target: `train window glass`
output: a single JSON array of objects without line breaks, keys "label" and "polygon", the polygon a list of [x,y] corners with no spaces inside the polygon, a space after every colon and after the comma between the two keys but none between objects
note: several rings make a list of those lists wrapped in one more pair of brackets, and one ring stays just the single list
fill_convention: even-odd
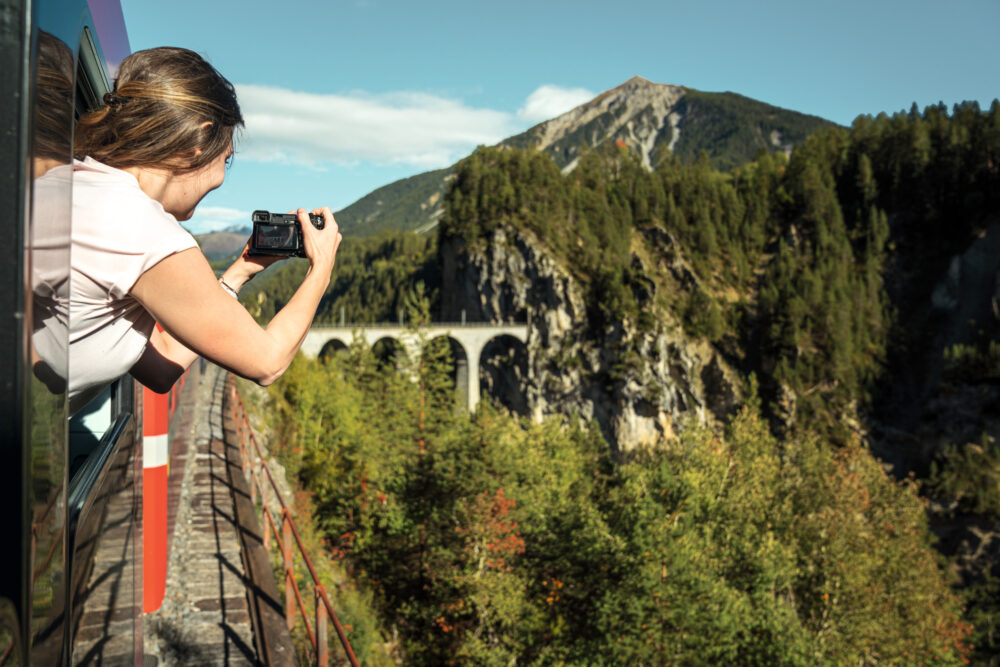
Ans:
[{"label": "train window glass", "polygon": [[97,47],[92,34],[88,28],[84,28],[81,40],[77,72],[76,101],[76,115],[77,119],[83,114],[101,107],[104,94],[111,90],[111,84],[107,79]]},{"label": "train window glass", "polygon": [[26,481],[30,526],[30,596],[30,661],[35,664],[57,664],[64,652],[65,618],[65,561],[56,555],[65,552],[67,418],[66,381],[68,374],[68,301],[69,297],[71,188],[67,178],[44,178],[52,170],[66,170],[72,159],[72,141],[74,121],[74,59],[72,49],[55,35],[39,28],[33,86],[31,154],[31,198],[26,261],[30,269],[30,373],[27,393],[29,424],[29,462]]}]

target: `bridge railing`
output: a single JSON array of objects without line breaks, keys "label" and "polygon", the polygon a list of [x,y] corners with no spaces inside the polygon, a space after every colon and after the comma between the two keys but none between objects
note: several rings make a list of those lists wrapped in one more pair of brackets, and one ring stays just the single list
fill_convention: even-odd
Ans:
[{"label": "bridge railing", "polygon": [[[271,535],[281,555],[285,581],[285,616],[289,632],[297,626],[296,609],[300,612],[300,617],[315,653],[316,664],[325,667],[329,664],[327,621],[331,621],[351,665],[355,667],[359,664],[348,639],[313,565],[289,510],[270,471],[249,421],[243,402],[231,374],[227,380],[228,385],[230,413],[236,430],[244,474],[249,482],[252,505],[260,498],[263,517],[263,544],[270,554]],[[296,554],[305,565],[311,577],[315,617],[312,625],[294,572]],[[276,499],[281,509],[281,531],[277,527],[272,511],[268,509],[269,497]]]}]

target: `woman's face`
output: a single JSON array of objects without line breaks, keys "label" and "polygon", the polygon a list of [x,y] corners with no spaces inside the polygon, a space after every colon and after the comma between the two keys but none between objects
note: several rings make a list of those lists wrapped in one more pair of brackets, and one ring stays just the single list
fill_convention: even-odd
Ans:
[{"label": "woman's face", "polygon": [[208,193],[217,188],[223,183],[225,176],[227,159],[232,156],[232,144],[229,151],[221,154],[213,160],[197,170],[174,175],[171,181],[170,190],[163,202],[164,208],[179,221],[190,220],[197,205]]}]

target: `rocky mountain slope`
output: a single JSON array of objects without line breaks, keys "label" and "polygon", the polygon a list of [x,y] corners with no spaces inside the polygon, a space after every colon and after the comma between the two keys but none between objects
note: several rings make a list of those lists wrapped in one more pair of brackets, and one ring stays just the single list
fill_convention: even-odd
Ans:
[{"label": "rocky mountain slope", "polygon": [[615,142],[628,147],[639,155],[644,166],[651,169],[659,160],[662,149],[673,153],[681,136],[680,126],[685,114],[680,104],[689,90],[679,86],[652,83],[640,77],[634,77],[625,83],[599,95],[591,101],[553,119],[542,123],[517,136],[505,140],[502,144],[526,148],[532,147],[547,153],[566,171],[575,167],[581,147],[597,147],[609,142]]},{"label": "rocky mountain slope", "polygon": [[[504,141],[500,145],[525,148],[532,147],[547,153],[563,169],[573,169],[582,147],[598,149],[617,144],[636,153],[648,169],[672,153],[685,162],[692,162],[705,150],[715,168],[727,169],[752,160],[760,151],[788,151],[816,129],[833,125],[829,121],[776,107],[732,93],[706,93],[679,86],[654,83],[637,76],[574,109]],[[384,230],[410,230],[423,232],[434,228],[442,213],[441,203],[454,167],[421,174],[386,185],[335,214],[345,233],[368,235]]]},{"label": "rocky mountain slope", "polygon": [[[590,332],[584,286],[529,230],[497,229],[481,249],[469,247],[460,237],[444,237],[439,252],[442,275],[442,321],[458,321],[463,313],[473,321],[524,321],[529,325],[527,346],[507,345],[500,339],[490,346],[481,359],[485,393],[515,412],[539,420],[552,414],[577,415],[585,421],[595,420],[614,450],[625,450],[671,441],[684,423],[703,423],[732,414],[742,393],[742,381],[716,349],[705,341],[689,338],[676,320],[650,331],[625,318],[606,327],[597,338]],[[626,363],[626,351],[634,351],[643,363]],[[633,258],[639,271],[645,270],[637,253]]]}]

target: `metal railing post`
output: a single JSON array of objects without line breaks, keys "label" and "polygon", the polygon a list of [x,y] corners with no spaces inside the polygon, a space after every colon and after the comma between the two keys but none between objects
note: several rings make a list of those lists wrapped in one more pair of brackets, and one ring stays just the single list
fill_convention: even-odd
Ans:
[{"label": "metal railing post", "polygon": [[[264,526],[263,541],[265,548],[269,548],[272,534],[282,554],[282,560],[285,571],[285,603],[286,625],[290,632],[296,626],[296,605],[302,613],[302,622],[309,640],[316,651],[317,664],[326,666],[329,662],[328,633],[328,623],[332,622],[348,661],[354,667],[360,667],[344,628],[341,624],[306,550],[291,515],[264,457],[248,419],[246,410],[231,379],[231,414],[239,441],[245,477],[249,467],[252,493],[260,493]],[[294,572],[293,539],[312,580],[314,588],[316,633],[313,632],[307,610],[298,587]],[[280,532],[268,507],[268,499],[270,492],[281,510],[282,524]],[[248,460],[251,450],[255,455],[254,464],[249,464]]]},{"label": "metal railing post", "polygon": [[248,473],[249,465],[249,452],[246,443],[248,439],[245,428],[245,419],[237,421],[234,414],[234,421],[238,430],[241,455],[241,464],[244,477],[249,477]]},{"label": "metal railing post", "polygon": [[[251,505],[255,507],[256,506],[258,478],[257,477],[257,467],[251,464],[250,479],[250,495]],[[257,459],[258,463],[259,459]]]},{"label": "metal railing post", "polygon": [[329,663],[329,653],[327,637],[327,618],[326,609],[321,592],[321,586],[316,586],[314,590],[316,617],[316,658],[318,667],[327,667]]},{"label": "metal railing post", "polygon": [[[266,515],[263,524],[263,532],[262,541],[265,550],[269,553],[270,535],[270,522],[266,520]],[[268,486],[263,484],[261,491],[261,499],[262,509],[265,515],[270,512],[268,505]]]},{"label": "metal railing post", "polygon": [[283,560],[283,564],[286,574],[285,599],[286,623],[289,632],[295,627],[295,592],[296,584],[293,571],[292,550],[292,540],[291,519],[286,509],[283,514],[283,545],[284,549]]}]

